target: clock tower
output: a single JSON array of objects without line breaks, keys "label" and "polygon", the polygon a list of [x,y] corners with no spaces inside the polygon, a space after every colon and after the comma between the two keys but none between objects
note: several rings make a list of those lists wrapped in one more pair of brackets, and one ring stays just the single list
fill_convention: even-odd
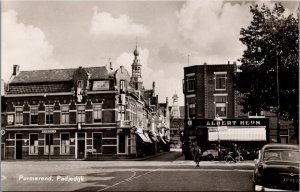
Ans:
[{"label": "clock tower", "polygon": [[139,52],[137,48],[137,44],[136,47],[133,53],[134,54],[134,58],[133,63],[131,66],[132,66],[132,74],[131,81],[133,85],[136,90],[142,90],[142,83],[141,68],[142,64],[141,66],[140,61],[138,57],[139,56]]}]

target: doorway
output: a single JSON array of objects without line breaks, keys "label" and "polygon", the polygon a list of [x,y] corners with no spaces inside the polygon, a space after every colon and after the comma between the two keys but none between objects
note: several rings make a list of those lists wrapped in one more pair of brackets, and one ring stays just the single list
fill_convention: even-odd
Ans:
[{"label": "doorway", "polygon": [[118,135],[118,153],[126,153],[126,134],[122,132],[121,131]]},{"label": "doorway", "polygon": [[16,150],[14,151],[16,151],[15,155],[16,153],[16,159],[22,159],[22,134],[18,134],[14,135],[16,136],[15,140],[15,144]]},{"label": "doorway", "polygon": [[77,133],[77,159],[84,159],[85,157],[85,133]]},{"label": "doorway", "polygon": [[1,160],[4,160],[5,158],[5,143],[1,143]]}]

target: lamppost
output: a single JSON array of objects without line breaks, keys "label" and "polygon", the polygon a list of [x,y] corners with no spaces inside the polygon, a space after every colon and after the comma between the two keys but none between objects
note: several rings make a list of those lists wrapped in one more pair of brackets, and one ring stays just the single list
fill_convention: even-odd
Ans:
[{"label": "lamppost", "polygon": [[220,162],[221,156],[220,158],[221,153],[220,142],[219,131],[219,127],[220,123],[222,120],[217,114],[214,120],[215,121],[216,121],[217,128],[218,140],[218,159]]},{"label": "lamppost", "polygon": [[[48,101],[48,107],[46,113],[49,113],[47,114],[48,124],[48,130],[50,130],[50,101]],[[48,133],[48,160],[50,160],[50,133]],[[47,94],[45,94],[44,96],[46,99],[47,95]]]}]

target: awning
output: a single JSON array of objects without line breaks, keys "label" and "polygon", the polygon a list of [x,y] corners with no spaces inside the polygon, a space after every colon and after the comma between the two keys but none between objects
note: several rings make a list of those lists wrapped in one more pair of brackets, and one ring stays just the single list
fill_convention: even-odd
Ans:
[{"label": "awning", "polygon": [[147,142],[152,143],[149,137],[145,137],[147,136],[143,133],[143,131],[138,129],[136,132],[144,142]]},{"label": "awning", "polygon": [[158,142],[160,141],[157,139],[157,134],[153,131],[151,131],[150,137],[151,137],[153,141]]},{"label": "awning", "polygon": [[165,144],[167,144],[165,140],[163,139],[163,135],[160,133],[159,133],[161,141]]},{"label": "awning", "polygon": [[232,127],[228,127],[228,129],[224,131],[214,132],[208,132],[208,140],[211,141],[218,141],[218,136],[220,140],[221,141],[266,141],[266,131],[265,127],[261,127],[257,128],[258,127],[253,128],[253,127],[246,128]]},{"label": "awning", "polygon": [[145,137],[147,138],[148,142],[152,143],[152,142],[148,134],[149,133],[144,132]]}]

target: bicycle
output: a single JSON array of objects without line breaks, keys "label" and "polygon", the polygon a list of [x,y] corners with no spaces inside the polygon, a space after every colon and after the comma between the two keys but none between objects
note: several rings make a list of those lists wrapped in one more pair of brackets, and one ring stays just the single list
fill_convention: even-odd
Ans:
[{"label": "bicycle", "polygon": [[224,158],[225,161],[228,162],[234,162],[243,161],[244,160],[243,156],[239,153],[238,154],[234,159],[233,156],[233,152],[229,152]]}]

